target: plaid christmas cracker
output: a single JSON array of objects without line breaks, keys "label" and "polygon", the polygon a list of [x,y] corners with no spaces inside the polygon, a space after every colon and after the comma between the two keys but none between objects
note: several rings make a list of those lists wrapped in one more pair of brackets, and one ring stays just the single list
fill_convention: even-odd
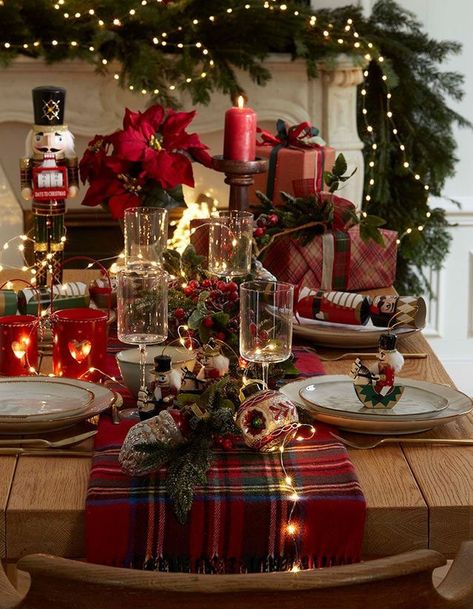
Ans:
[{"label": "plaid christmas cracker", "polygon": [[265,268],[277,276],[279,280],[295,284],[331,290],[351,291],[377,288],[390,286],[394,282],[396,270],[397,246],[396,242],[397,232],[381,229],[385,243],[385,248],[372,241],[366,243],[361,239],[358,226],[345,231],[328,232],[313,239],[307,245],[303,245],[296,239],[285,236],[276,239],[268,249],[262,261]]},{"label": "plaid christmas cracker", "polygon": [[[125,436],[134,421],[126,421],[114,426],[108,417],[103,417],[99,425],[88,490],[86,512],[86,541],[88,562],[163,571],[220,572],[226,573],[268,571],[290,568],[297,558],[307,568],[359,561],[366,507],[361,488],[345,448],[331,437],[326,426],[318,424],[315,438],[289,446],[284,454],[286,468],[300,496],[293,520],[300,528],[298,553],[285,528],[292,503],[281,484],[283,477],[278,453],[264,454],[252,451],[242,444],[227,452],[216,448],[207,484],[196,489],[194,502],[186,524],[180,525],[174,515],[172,504],[165,490],[165,468],[144,478],[131,478],[120,470],[118,455]],[[320,361],[311,353],[301,350],[301,367],[305,374],[321,373]]]}]

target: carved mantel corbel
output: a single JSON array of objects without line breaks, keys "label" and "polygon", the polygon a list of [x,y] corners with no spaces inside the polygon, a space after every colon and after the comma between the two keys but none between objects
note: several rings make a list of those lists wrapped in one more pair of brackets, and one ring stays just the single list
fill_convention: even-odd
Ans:
[{"label": "carved mantel corbel", "polygon": [[357,122],[357,86],[363,82],[363,66],[355,64],[355,59],[342,54],[335,63],[319,63],[318,68],[321,76],[323,93],[323,100],[322,129],[331,145],[339,152],[343,152],[351,169],[358,167],[357,171],[348,183],[345,194],[359,206],[361,205],[363,189],[364,171],[363,144],[358,135]]}]

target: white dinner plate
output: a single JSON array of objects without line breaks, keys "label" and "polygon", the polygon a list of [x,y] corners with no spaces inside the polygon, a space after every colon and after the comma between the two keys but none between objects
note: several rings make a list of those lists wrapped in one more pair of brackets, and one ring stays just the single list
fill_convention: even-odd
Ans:
[{"label": "white dinner plate", "polygon": [[373,410],[368,414],[321,407],[307,401],[300,395],[301,390],[311,385],[329,385],[335,383],[332,388],[343,380],[347,385],[352,383],[352,378],[342,375],[325,375],[288,383],[281,388],[281,392],[317,419],[345,430],[370,434],[405,434],[421,432],[452,421],[458,417],[469,413],[472,409],[472,400],[464,394],[453,388],[443,385],[408,379],[398,379],[399,384],[403,384],[412,389],[424,391],[424,398],[430,395],[447,400],[447,405],[430,413],[392,416]]},{"label": "white dinner plate", "polygon": [[[374,326],[371,322],[364,326],[357,326],[324,322],[317,320],[307,320],[303,318],[299,318],[299,320],[294,319],[293,328],[293,332],[295,336],[300,336],[310,340],[320,346],[336,348],[341,348],[354,349],[377,346],[381,334],[387,331],[387,329]],[[419,329],[404,327],[397,327],[393,331],[399,338],[403,338],[419,331]]]},{"label": "white dinner plate", "polygon": [[[71,391],[71,384],[75,389],[79,388],[95,395],[89,405],[78,412],[65,412],[48,417],[7,417],[0,419],[0,434],[33,434],[47,432],[70,427],[81,421],[92,418],[111,407],[118,400],[118,395],[103,385],[97,384],[82,380],[53,378],[50,382],[61,383],[68,386]],[[14,380],[30,378],[30,377],[14,377]],[[41,378],[46,381],[48,380],[43,377],[31,377],[32,378]]]},{"label": "white dinner plate", "polygon": [[304,386],[300,391],[300,396],[309,403],[322,409],[357,415],[361,417],[374,416],[409,419],[414,415],[432,415],[448,407],[448,399],[423,387],[419,387],[416,381],[412,382],[408,379],[396,378],[396,384],[404,386],[405,389],[400,399],[393,408],[387,408],[373,409],[365,407],[358,398],[353,387],[353,381],[349,376],[330,375],[319,382]]},{"label": "white dinner plate", "polygon": [[77,414],[88,408],[94,399],[95,395],[91,390],[66,381],[58,381],[52,378],[38,377],[12,377],[0,379],[0,421],[21,418],[50,419]]}]

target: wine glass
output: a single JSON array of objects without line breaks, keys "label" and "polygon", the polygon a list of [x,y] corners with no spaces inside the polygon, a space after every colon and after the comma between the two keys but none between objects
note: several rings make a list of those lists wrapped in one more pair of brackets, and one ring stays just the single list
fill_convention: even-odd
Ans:
[{"label": "wine glass", "polygon": [[167,246],[168,230],[168,210],[156,207],[136,207],[125,210],[124,218],[125,264],[128,267],[151,263],[161,264],[163,253]]},{"label": "wine glass", "polygon": [[240,353],[243,358],[254,363],[260,363],[262,367],[262,380],[268,388],[268,374],[269,364],[284,361],[291,356],[292,340],[293,301],[294,286],[288,283],[257,280],[242,283],[240,287]]},{"label": "wine glass", "polygon": [[236,277],[245,276],[250,272],[251,262],[253,227],[253,214],[245,211],[215,211],[210,218],[208,268],[213,275],[225,277],[230,279]]},{"label": "wine glass", "polygon": [[140,396],[147,396],[146,375],[146,365],[147,345],[163,343],[168,336],[168,275],[159,265],[150,263],[134,267],[126,267],[118,273],[117,302],[117,332],[119,340],[125,343],[139,346],[140,388]]}]

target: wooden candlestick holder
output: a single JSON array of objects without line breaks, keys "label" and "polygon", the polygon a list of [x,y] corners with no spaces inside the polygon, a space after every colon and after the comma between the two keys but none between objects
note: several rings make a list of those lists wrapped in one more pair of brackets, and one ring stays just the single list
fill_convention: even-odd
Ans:
[{"label": "wooden candlestick holder", "polygon": [[229,209],[232,210],[246,211],[249,207],[248,202],[248,187],[253,184],[253,175],[267,171],[267,160],[258,158],[252,161],[241,161],[225,159],[222,156],[218,155],[213,157],[213,169],[220,172],[225,173],[225,183],[230,185]]}]

